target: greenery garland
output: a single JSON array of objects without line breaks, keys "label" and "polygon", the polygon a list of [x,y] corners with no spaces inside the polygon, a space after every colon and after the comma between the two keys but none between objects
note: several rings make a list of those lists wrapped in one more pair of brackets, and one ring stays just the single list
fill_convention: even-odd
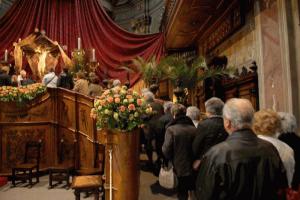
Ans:
[{"label": "greenery garland", "polygon": [[13,102],[22,103],[28,101],[29,101],[46,92],[46,86],[40,83],[34,83],[36,84],[31,84],[26,86],[16,87],[8,86],[4,86],[0,87],[0,102]]}]

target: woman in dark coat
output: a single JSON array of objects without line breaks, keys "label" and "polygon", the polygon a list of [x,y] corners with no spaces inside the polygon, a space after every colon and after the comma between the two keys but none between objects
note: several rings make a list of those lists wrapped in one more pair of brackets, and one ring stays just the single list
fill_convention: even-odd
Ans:
[{"label": "woman in dark coat", "polygon": [[179,104],[174,104],[171,109],[171,113],[174,118],[169,124],[165,134],[165,140],[162,149],[164,156],[168,159],[172,161],[174,168],[175,173],[178,179],[177,195],[179,200],[188,200],[188,192],[194,190],[194,184],[192,174],[193,153],[192,150],[192,143],[197,131],[191,119],[186,116],[186,109],[183,105]]},{"label": "woman in dark coat", "polygon": [[277,114],[279,114],[281,121],[281,132],[278,138],[282,141],[289,145],[292,148],[294,152],[295,164],[295,170],[292,183],[292,187],[294,190],[298,190],[300,183],[300,136],[298,132],[297,131],[297,126],[296,119],[293,114],[288,113],[280,112]]}]

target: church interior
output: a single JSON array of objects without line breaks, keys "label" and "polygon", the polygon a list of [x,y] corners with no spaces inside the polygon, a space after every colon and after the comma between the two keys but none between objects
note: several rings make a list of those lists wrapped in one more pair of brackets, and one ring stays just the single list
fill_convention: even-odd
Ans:
[{"label": "church interior", "polygon": [[[300,0],[76,0],[0,0],[0,200],[100,199],[105,200],[132,200],[275,199],[300,200],[300,131],[297,126],[300,122],[300,47]],[[239,140],[231,144],[242,132],[256,142],[249,144]],[[212,154],[218,151],[231,153],[225,156]],[[243,178],[248,173],[259,179]],[[220,135],[222,131],[227,134],[222,140]],[[265,184],[260,187],[260,177]],[[245,185],[256,189],[244,189]],[[279,170],[285,173],[282,177]]]}]

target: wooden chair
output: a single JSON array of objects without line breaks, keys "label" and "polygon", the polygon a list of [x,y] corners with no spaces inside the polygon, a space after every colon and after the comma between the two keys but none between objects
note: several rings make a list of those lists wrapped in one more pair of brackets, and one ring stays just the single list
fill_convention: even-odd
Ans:
[{"label": "wooden chair", "polygon": [[95,200],[99,200],[99,192],[104,191],[103,189],[104,181],[102,176],[104,173],[105,151],[105,146],[101,144],[96,144],[96,152],[95,157],[94,168],[88,168],[77,170],[77,173],[82,176],[77,176],[73,178],[72,183],[72,187],[75,191],[74,192],[76,200],[80,200],[80,194],[81,192],[85,192],[87,197],[88,196],[90,192],[91,193],[95,194]]},{"label": "wooden chair", "polygon": [[[61,183],[64,181],[66,181],[66,185],[68,189],[70,187],[70,183],[69,181],[71,172],[74,170],[75,166],[75,151],[77,143],[76,139],[73,144],[70,145],[73,147],[71,147],[65,143],[63,139],[61,139],[59,145],[58,164],[54,166],[49,167],[49,189],[53,188],[53,181],[55,181],[59,183]],[[71,155],[72,153],[72,162],[70,163],[65,163],[65,157],[70,149],[72,150]]]},{"label": "wooden chair", "polygon": [[81,168],[78,170],[76,170],[77,175],[102,175],[104,174],[104,170],[105,154],[105,146],[102,144],[96,144],[95,156],[94,161],[94,167],[92,168]]},{"label": "wooden chair", "polygon": [[40,182],[39,181],[39,171],[40,157],[41,145],[41,141],[37,142],[34,142],[30,141],[32,142],[27,142],[25,148],[25,153],[24,160],[22,164],[19,164],[12,168],[12,185],[16,187],[16,180],[22,180],[22,182],[29,180],[30,187],[33,185],[32,178],[36,177],[36,183]]},{"label": "wooden chair", "polygon": [[102,177],[99,175],[93,175],[89,176],[77,176],[73,178],[72,185],[72,189],[74,189],[75,198],[76,200],[80,200],[80,193],[83,192],[87,193],[91,193],[95,194],[95,200],[99,200],[99,195],[100,191],[103,191],[103,184]]}]

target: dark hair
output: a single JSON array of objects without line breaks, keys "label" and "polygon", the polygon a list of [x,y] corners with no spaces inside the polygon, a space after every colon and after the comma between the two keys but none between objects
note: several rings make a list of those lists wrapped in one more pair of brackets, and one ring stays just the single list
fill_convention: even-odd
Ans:
[{"label": "dark hair", "polygon": [[68,73],[69,69],[66,67],[64,67],[63,70],[63,72]]}]

